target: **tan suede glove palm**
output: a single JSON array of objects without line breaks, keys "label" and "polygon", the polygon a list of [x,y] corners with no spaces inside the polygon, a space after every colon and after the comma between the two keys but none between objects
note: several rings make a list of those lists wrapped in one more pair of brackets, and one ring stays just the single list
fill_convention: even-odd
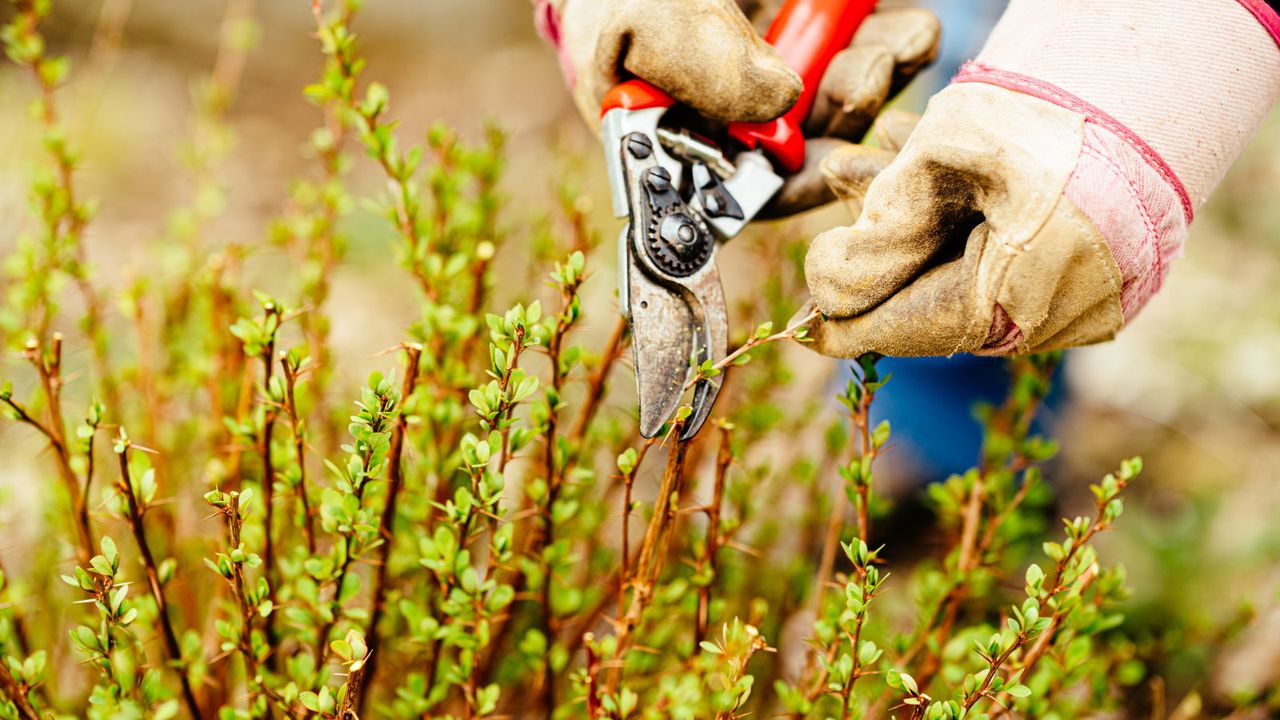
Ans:
[{"label": "tan suede glove palm", "polygon": [[1111,339],[1156,294],[1182,251],[1192,219],[1280,97],[1280,16],[1266,4],[1247,0],[1012,0],[978,57],[960,68],[950,86],[934,97],[909,139],[902,119],[882,118],[883,149],[847,148],[829,157],[824,167],[837,192],[848,200],[858,219],[853,226],[833,229],[815,238],[805,262],[812,299],[829,319],[812,328],[818,351],[850,357],[867,352],[911,356],[965,353],[1003,354],[1036,352]]},{"label": "tan suede glove palm", "polygon": [[[869,352],[898,356],[942,356],[962,352],[994,354],[1041,351],[1110,339],[1123,323],[1121,292],[1124,279],[1105,239],[1065,193],[1085,150],[1085,122],[1081,115],[1030,96],[982,84],[960,84],[937,94],[914,132],[901,115],[886,115],[878,132],[883,148],[853,147],[830,156],[824,166],[831,184],[859,216],[856,225],[829,230],[814,239],[806,258],[806,276],[814,303],[828,318],[811,327],[815,350],[832,356],[853,357]],[[911,134],[894,160],[893,154],[909,130]]]},{"label": "tan suede glove palm", "polygon": [[[541,31],[557,48],[579,112],[592,127],[598,126],[602,98],[614,85],[633,76],[647,80],[706,118],[720,123],[766,121],[784,113],[801,93],[801,81],[769,44],[765,43],[734,0],[536,0]],[[940,30],[935,16],[924,10],[903,9],[878,12],[865,20],[850,47],[833,59],[805,128],[810,140],[807,167],[791,179],[764,214],[773,217],[795,213],[835,199],[819,171],[820,159],[834,149],[861,138],[890,96],[936,56]],[[757,10],[755,19],[763,26],[771,10]]]}]

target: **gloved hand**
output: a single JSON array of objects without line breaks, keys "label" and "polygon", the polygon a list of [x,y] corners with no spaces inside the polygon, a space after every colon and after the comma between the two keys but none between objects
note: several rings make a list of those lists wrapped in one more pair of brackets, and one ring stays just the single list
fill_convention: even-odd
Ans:
[{"label": "gloved hand", "polygon": [[[1156,292],[1181,249],[1193,214],[1227,171],[1280,94],[1280,16],[1257,0],[1014,0],[977,61],[964,67],[952,85],[937,95],[903,146],[902,118],[885,116],[881,148],[850,147],[828,157],[823,167],[836,191],[850,203],[858,222],[820,234],[810,246],[805,269],[814,304],[829,318],[810,327],[817,351],[850,358],[869,351],[901,356],[1025,353],[1109,340]],[[888,157],[901,146],[901,153],[880,173]]]},{"label": "gloved hand", "polygon": [[[724,123],[765,121],[781,115],[794,103],[802,89],[800,79],[759,35],[733,0],[534,0],[539,30],[558,50],[563,71],[581,114],[591,127],[598,127],[602,98],[613,86],[633,75],[648,81],[706,117]],[[925,10],[903,9],[877,12],[864,21],[850,47],[833,59],[805,128],[807,134],[818,139],[810,141],[807,166],[788,183],[764,212],[774,217],[798,212],[836,199],[819,172],[820,158],[835,148],[860,139],[888,98],[936,56],[939,37],[937,18]]]}]

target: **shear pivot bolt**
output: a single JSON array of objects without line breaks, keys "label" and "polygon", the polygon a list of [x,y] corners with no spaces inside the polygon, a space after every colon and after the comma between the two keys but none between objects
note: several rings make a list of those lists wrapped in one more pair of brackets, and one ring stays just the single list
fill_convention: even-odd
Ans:
[{"label": "shear pivot bolt", "polygon": [[635,133],[628,137],[626,145],[628,152],[634,157],[640,159],[648,158],[652,153],[652,145],[648,138],[641,134]]},{"label": "shear pivot bolt", "polygon": [[666,217],[662,222],[659,231],[660,237],[672,246],[676,253],[681,256],[687,255],[692,250],[692,246],[699,238],[699,234],[691,219],[686,216],[677,214]]},{"label": "shear pivot bolt", "polygon": [[665,193],[671,189],[671,179],[669,174],[664,168],[656,167],[647,171],[645,177],[645,183],[652,192],[659,193]]}]

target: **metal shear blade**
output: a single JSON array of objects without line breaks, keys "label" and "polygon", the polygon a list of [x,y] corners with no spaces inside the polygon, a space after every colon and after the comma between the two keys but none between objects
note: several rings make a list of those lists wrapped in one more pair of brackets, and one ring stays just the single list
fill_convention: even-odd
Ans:
[{"label": "metal shear blade", "polygon": [[[716,263],[717,242],[736,236],[780,188],[783,182],[760,150],[742,151],[731,164],[716,146],[686,132],[658,127],[670,102],[634,108],[614,107],[601,118],[614,215],[630,219],[619,239],[619,296],[621,311],[631,323],[640,412],[640,431],[652,438],[676,412],[697,366],[705,362],[719,363],[728,353],[728,322],[724,295]],[[693,386],[691,409],[680,439],[694,438],[708,417],[720,391],[722,376],[701,380]]]},{"label": "metal shear blade", "polygon": [[[648,279],[634,260],[629,258],[627,272],[631,303],[632,341],[640,410],[640,431],[644,437],[654,437],[677,410],[691,375],[690,350],[695,349],[699,362],[709,358],[715,363],[727,353],[727,322],[722,313],[705,312],[707,305],[697,300],[692,300],[705,311],[696,314],[687,299]],[[692,405],[694,411],[686,424],[682,439],[693,437],[709,415],[719,390],[719,382],[710,380],[697,383]],[[720,292],[717,274],[712,280],[713,292]]]},{"label": "metal shear blade", "polygon": [[[618,241],[622,267],[623,309],[630,320],[640,408],[640,431],[646,437],[653,437],[677,409],[694,371],[692,366],[710,360],[713,364],[727,356],[728,328],[724,295],[715,261],[716,238],[699,212],[689,206],[675,189],[671,174],[660,161],[654,143],[645,133],[631,133],[619,145],[622,174],[626,179],[627,201],[631,221]],[[680,439],[694,437],[709,415],[720,389],[719,378],[697,381],[691,403],[692,411]]]}]

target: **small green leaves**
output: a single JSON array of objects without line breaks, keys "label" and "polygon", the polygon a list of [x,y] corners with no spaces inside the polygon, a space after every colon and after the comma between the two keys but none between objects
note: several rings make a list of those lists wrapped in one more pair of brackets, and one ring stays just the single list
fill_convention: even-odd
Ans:
[{"label": "small green leaves", "polygon": [[1030,697],[1032,693],[1031,689],[1024,685],[1014,685],[1004,688],[1004,691],[1013,697],[1018,698],[1023,698]]},{"label": "small green leaves", "polygon": [[[585,254],[580,251],[573,251],[565,263],[557,263],[554,270],[551,274],[552,281],[562,290],[571,294],[576,292],[584,278],[584,272],[586,260]],[[574,307],[574,320],[580,308]]]},{"label": "small green leaves", "polygon": [[240,318],[231,326],[230,331],[232,335],[241,340],[245,354],[251,357],[266,357],[268,362],[274,362],[272,355],[277,333],[286,311],[274,300],[264,294],[258,293],[262,313],[257,319]]},{"label": "small green leaves", "polygon": [[890,670],[886,675],[886,684],[891,688],[912,695],[919,695],[919,690],[918,685],[912,676],[895,670]]},{"label": "small green leaves", "polygon": [[388,90],[382,83],[374,82],[368,86],[365,98],[362,102],[359,109],[361,114],[370,119],[376,118],[384,112],[389,105],[390,97]]},{"label": "small green leaves", "polygon": [[300,693],[299,698],[299,702],[307,709],[321,714],[330,715],[334,712],[336,705],[335,700],[327,686],[324,686],[319,693],[307,691]]},{"label": "small green leaves", "polygon": [[876,449],[882,448],[888,440],[890,435],[890,424],[888,420],[882,420],[872,432],[871,437],[872,447]]},{"label": "small green leaves", "polygon": [[628,448],[617,457],[616,464],[618,470],[622,475],[627,476],[631,475],[636,469],[638,462],[638,451],[634,448]]},{"label": "small green leaves", "polygon": [[100,542],[101,554],[94,556],[90,561],[90,568],[101,577],[110,579],[115,577],[118,570],[120,561],[115,542],[108,536],[104,536]]},{"label": "small green leaves", "polygon": [[229,499],[227,494],[218,490],[212,490],[204,494],[204,499],[207,503],[216,508],[223,508],[227,507]]},{"label": "small green leaves", "polygon": [[1042,590],[1045,577],[1043,570],[1034,563],[1028,566],[1026,573],[1025,580],[1028,596],[1034,597],[1038,595]]}]

